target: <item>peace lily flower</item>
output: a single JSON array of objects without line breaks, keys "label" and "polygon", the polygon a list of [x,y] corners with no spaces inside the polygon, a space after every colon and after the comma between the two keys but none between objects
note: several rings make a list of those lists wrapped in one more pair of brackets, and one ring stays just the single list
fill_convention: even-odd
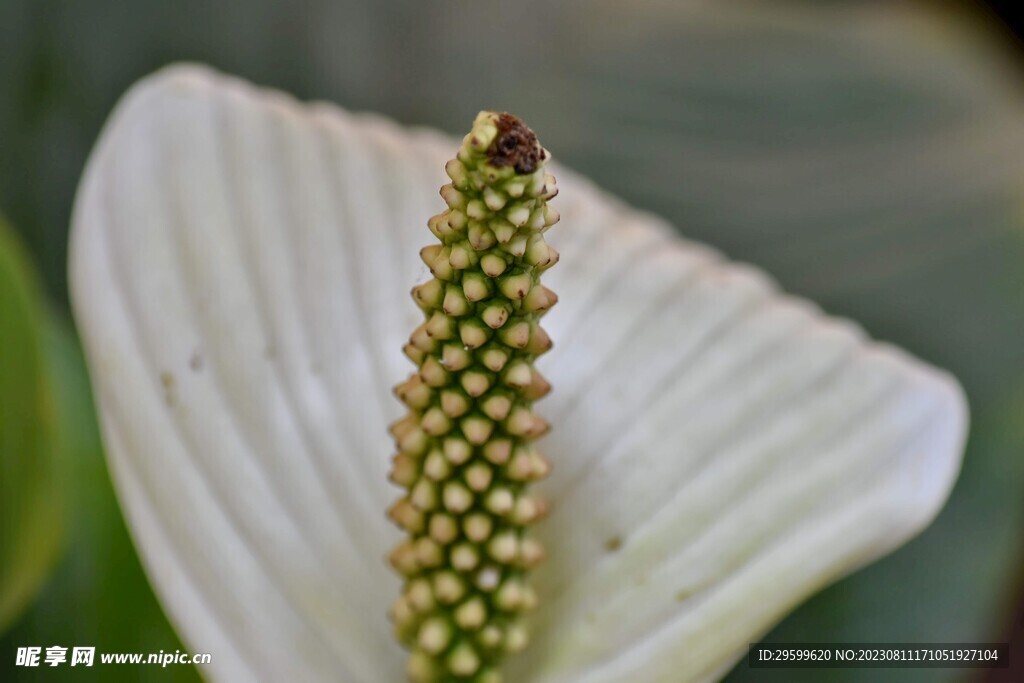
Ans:
[{"label": "peace lily flower", "polygon": [[[111,471],[139,553],[168,615],[191,650],[213,654],[205,674],[216,680],[337,680],[374,683],[403,680],[405,658],[386,615],[401,585],[383,558],[404,537],[383,514],[400,490],[387,482],[391,448],[386,426],[403,414],[390,389],[410,372],[401,350],[422,316],[407,292],[427,276],[418,254],[457,142],[427,130],[403,130],[380,118],[347,113],[328,105],[306,105],[196,67],[179,65],[137,84],[116,109],[90,160],[76,202],[71,249],[72,296],[93,379]],[[540,442],[555,468],[537,490],[554,505],[535,533],[547,550],[547,562],[532,574],[540,605],[529,620],[530,649],[507,663],[505,680],[535,683],[708,680],[724,674],[751,643],[812,592],[904,543],[932,520],[959,471],[967,408],[956,380],[779,291],[765,275],[681,238],[661,221],[625,206],[554,163],[562,222],[550,238],[562,261],[544,277],[561,302],[544,320],[555,347],[537,363],[556,389],[537,409],[554,429]]]}]

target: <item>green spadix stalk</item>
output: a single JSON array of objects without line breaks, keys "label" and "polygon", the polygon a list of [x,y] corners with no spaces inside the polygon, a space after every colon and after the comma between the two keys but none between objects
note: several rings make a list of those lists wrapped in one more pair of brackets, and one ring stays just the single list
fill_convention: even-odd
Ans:
[{"label": "green spadix stalk", "polygon": [[391,553],[390,562],[405,579],[403,592],[390,610],[398,638],[411,650],[407,671],[412,681],[500,681],[497,665],[505,654],[523,649],[528,639],[520,618],[538,602],[526,575],[543,557],[543,549],[524,529],[543,515],[547,505],[527,490],[529,483],[545,476],[551,465],[532,445],[549,427],[530,407],[551,388],[534,367],[534,360],[552,346],[539,321],[558,298],[538,281],[541,273],[558,261],[558,253],[546,243],[542,234],[559,219],[546,202],[557,194],[555,179],[544,171],[548,155],[529,128],[508,113],[480,112],[456,157],[445,166],[451,182],[439,190],[449,209],[429,219],[428,227],[440,241],[419,252],[434,278],[413,289],[412,296],[426,317],[403,350],[419,369],[394,390],[410,412],[390,427],[398,448],[390,478],[406,492],[389,510],[389,516],[410,535]]}]

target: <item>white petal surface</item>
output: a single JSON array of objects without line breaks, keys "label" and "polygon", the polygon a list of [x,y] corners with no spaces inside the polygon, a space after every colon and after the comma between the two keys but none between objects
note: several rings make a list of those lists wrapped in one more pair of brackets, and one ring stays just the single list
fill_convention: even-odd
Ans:
[{"label": "white petal surface", "polygon": [[[401,412],[389,389],[410,370],[399,349],[420,316],[407,291],[425,275],[417,250],[431,241],[425,219],[443,207],[437,192],[455,143],[431,132],[405,132],[384,121],[320,105],[308,107],[196,67],[175,67],[144,80],[119,105],[90,161],[75,210],[71,271],[74,306],[92,371],[111,468],[136,543],[168,614],[191,650],[212,653],[211,678],[372,682],[402,680],[402,658],[384,614],[399,585],[381,559],[399,536],[382,513],[397,492],[385,482],[390,442],[385,425]],[[541,529],[551,559],[536,575],[542,598],[531,650],[512,664],[511,681],[699,681],[723,673],[745,647],[813,591],[898,545],[926,525],[944,501],[958,470],[967,417],[956,382],[894,349],[869,342],[858,329],[778,292],[763,274],[678,238],[655,219],[622,206],[567,171],[558,169],[562,222],[550,235],[563,260],[545,277],[561,301],[545,322],[557,346],[541,363],[556,389],[539,407],[556,428],[543,445],[557,469],[544,488],[556,507]]]}]

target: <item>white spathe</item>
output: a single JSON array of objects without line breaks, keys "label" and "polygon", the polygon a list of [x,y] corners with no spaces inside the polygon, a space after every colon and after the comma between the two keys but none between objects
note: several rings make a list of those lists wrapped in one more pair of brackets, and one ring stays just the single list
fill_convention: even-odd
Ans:
[{"label": "white spathe", "polygon": [[[72,302],[92,373],[111,471],[135,542],[168,615],[191,650],[213,655],[203,674],[217,680],[333,680],[368,683],[403,680],[403,658],[385,614],[400,585],[382,558],[400,536],[383,514],[398,492],[385,481],[391,445],[385,426],[402,412],[389,390],[412,369],[399,350],[421,316],[407,292],[426,275],[417,250],[432,241],[424,221],[444,206],[436,193],[456,144],[446,137],[321,105],[308,106],[196,66],[175,66],[143,80],[119,104],[88,164],[75,206],[71,253]],[[550,559],[535,575],[542,602],[532,622],[533,646],[509,664],[510,681],[529,683],[705,680],[722,674],[746,648],[797,604],[831,581],[895,548],[927,525],[945,501],[959,468],[967,421],[966,403],[955,380],[891,347],[870,342],[856,326],[824,316],[812,304],[781,294],[764,274],[681,239],[661,221],[620,204],[576,175],[556,167],[562,222],[548,234],[563,260],[544,277],[561,301],[544,322],[556,346],[540,363],[556,390],[538,407],[555,428],[542,445],[556,469],[541,489],[555,504],[539,530]]]}]

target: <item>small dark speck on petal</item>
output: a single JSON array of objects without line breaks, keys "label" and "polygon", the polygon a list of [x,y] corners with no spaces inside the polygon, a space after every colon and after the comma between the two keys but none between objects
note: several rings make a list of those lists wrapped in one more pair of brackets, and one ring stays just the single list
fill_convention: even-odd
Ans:
[{"label": "small dark speck on petal", "polygon": [[201,371],[203,367],[203,359],[198,350],[195,350],[190,358],[189,366],[192,371],[197,372]]},{"label": "small dark speck on petal", "polygon": [[610,552],[614,552],[618,550],[622,547],[623,542],[622,537],[617,535],[610,538],[606,541],[605,546],[606,550]]},{"label": "small dark speck on petal", "polygon": [[167,371],[163,371],[160,375],[160,380],[163,387],[165,403],[169,406],[173,406],[175,402],[174,390],[175,380],[173,374]]}]

